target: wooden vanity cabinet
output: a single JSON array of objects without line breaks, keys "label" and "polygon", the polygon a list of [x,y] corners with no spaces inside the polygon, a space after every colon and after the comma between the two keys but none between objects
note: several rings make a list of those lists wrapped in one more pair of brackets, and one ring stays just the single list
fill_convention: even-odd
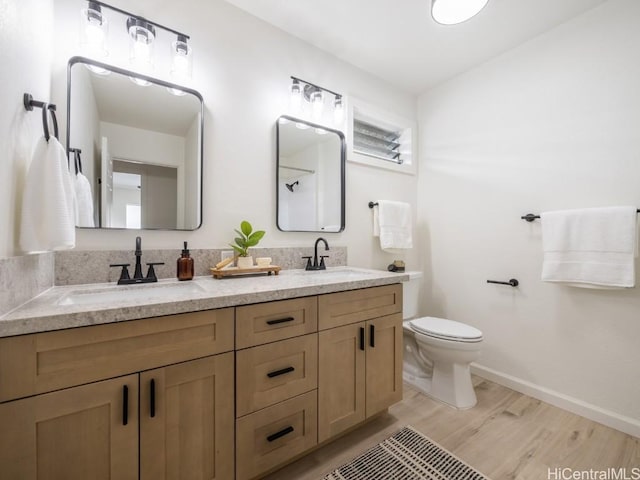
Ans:
[{"label": "wooden vanity cabinet", "polygon": [[318,441],[322,442],[358,424],[402,399],[402,293],[401,284],[325,295],[319,297],[319,326],[323,330],[319,332],[318,414]]},{"label": "wooden vanity cabinet", "polygon": [[[5,361],[9,357],[22,363],[0,364],[0,373],[11,372],[0,384],[0,397],[11,399],[0,404],[0,425],[4,426],[0,440],[0,477],[29,480],[170,479],[232,479],[234,475],[233,447],[234,443],[234,356],[233,351],[234,310],[226,309],[51,332],[0,339],[0,356]],[[11,400],[12,394],[25,391],[29,397]],[[45,392],[50,384],[59,387],[55,391]]]}]

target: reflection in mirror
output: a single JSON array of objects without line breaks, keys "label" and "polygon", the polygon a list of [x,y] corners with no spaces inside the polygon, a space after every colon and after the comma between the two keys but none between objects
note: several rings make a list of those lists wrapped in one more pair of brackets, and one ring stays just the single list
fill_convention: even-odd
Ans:
[{"label": "reflection in mirror", "polygon": [[[201,95],[196,91],[79,57],[72,57],[68,65],[67,147],[81,150],[82,174],[87,178],[91,193],[92,204],[93,216],[78,215],[76,225],[82,227],[193,230],[200,227],[202,215],[202,166],[203,104]],[[131,80],[130,76],[137,76],[151,83],[147,86],[139,86]],[[89,66],[107,70],[108,74],[98,75],[89,70]]]},{"label": "reflection in mirror", "polygon": [[345,142],[343,133],[288,116],[281,116],[277,123],[277,226],[281,231],[341,232],[345,225]]}]

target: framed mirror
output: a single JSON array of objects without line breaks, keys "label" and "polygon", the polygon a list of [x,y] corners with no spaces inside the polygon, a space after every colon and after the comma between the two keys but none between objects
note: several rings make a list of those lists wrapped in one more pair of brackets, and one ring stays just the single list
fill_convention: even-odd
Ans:
[{"label": "framed mirror", "polygon": [[68,62],[67,83],[67,145],[72,173],[76,173],[76,182],[83,176],[87,179],[83,186],[91,192],[79,197],[76,223],[78,227],[183,230],[196,230],[202,223],[203,99],[197,91],[80,57],[74,57]]},{"label": "framed mirror", "polygon": [[276,123],[277,149],[276,153],[277,163],[277,226],[280,231],[341,232],[345,226],[345,139],[343,133],[293,117],[281,116]]}]

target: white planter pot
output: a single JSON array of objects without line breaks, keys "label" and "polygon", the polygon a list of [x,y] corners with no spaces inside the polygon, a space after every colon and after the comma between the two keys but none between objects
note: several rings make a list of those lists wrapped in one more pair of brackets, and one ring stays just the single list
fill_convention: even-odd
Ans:
[{"label": "white planter pot", "polygon": [[248,256],[246,257],[237,257],[236,264],[238,268],[243,269],[247,268],[251,268],[254,266],[253,262],[253,258],[252,256]]}]

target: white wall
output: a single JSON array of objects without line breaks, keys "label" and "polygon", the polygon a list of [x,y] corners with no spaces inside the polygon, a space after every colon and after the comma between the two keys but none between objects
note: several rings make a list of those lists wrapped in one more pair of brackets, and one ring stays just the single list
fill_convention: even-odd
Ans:
[{"label": "white wall", "polygon": [[[425,264],[427,291],[423,306],[424,312],[470,323],[480,328],[486,335],[480,364],[485,373],[568,407],[640,435],[640,347],[640,289],[605,291],[574,288],[541,282],[541,223],[520,221],[521,215],[549,210],[615,205],[640,205],[640,3],[636,0],[612,0],[422,95],[419,100],[421,158],[419,187],[420,229],[426,247]],[[486,284],[487,279],[506,280],[515,276],[522,283],[518,289]]]},{"label": "white wall", "polygon": [[[111,3],[190,34],[194,53],[193,78],[192,87],[201,92],[205,101],[203,226],[193,233],[143,231],[146,248],[176,248],[186,239],[194,249],[223,247],[233,240],[234,230],[244,218],[268,232],[260,246],[311,246],[318,233],[281,233],[276,229],[275,121],[282,114],[288,113],[288,90],[291,74],[347,95],[354,95],[398,115],[412,119],[416,118],[416,98],[391,87],[382,81],[219,0],[207,2],[192,0],[177,3],[161,2],[151,11],[139,11],[129,2],[121,0]],[[383,198],[409,201],[416,205],[416,177],[349,163],[347,170],[347,228],[342,234],[323,234],[331,244],[349,246],[349,264],[383,268],[394,259],[393,255],[381,253],[371,234],[371,211],[366,207],[369,200]],[[53,91],[63,99],[68,56],[78,53],[77,42],[78,2],[71,0],[56,0],[56,19],[61,43],[56,50]],[[77,249],[131,248],[136,232],[81,230],[77,236]],[[119,24],[110,25],[110,42],[120,33]],[[418,253],[416,249],[406,257],[417,259]],[[108,60],[120,63],[113,51]]]},{"label": "white wall", "polygon": [[[18,247],[18,230],[23,182],[30,159],[32,147],[36,140],[43,135],[40,110],[36,109],[32,112],[25,111],[22,101],[23,93],[31,93],[36,100],[50,101],[50,85],[52,50],[53,8],[53,0],[0,0],[0,85],[2,85],[2,107],[0,111],[0,206],[0,258],[15,256],[21,253]],[[59,108],[64,109],[65,101]]]}]

